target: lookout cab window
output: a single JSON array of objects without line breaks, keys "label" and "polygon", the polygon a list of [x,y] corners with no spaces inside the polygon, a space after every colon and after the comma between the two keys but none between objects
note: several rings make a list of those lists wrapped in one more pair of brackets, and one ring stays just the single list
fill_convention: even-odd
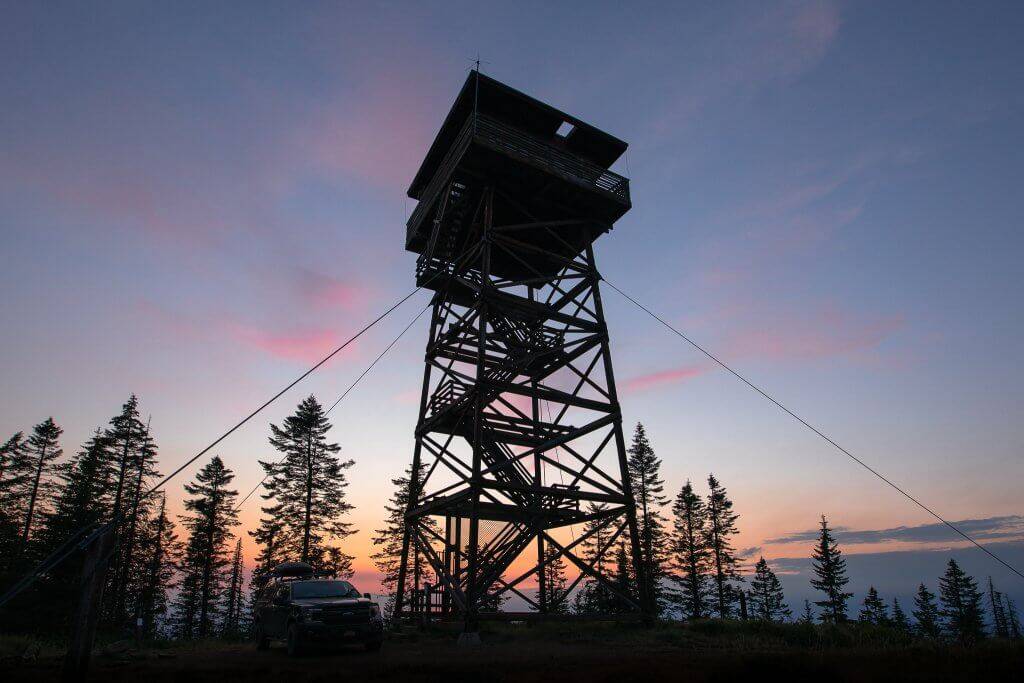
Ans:
[{"label": "lookout cab window", "polygon": [[566,138],[571,134],[574,129],[574,125],[567,121],[563,121],[556,132],[556,135],[562,138]]}]

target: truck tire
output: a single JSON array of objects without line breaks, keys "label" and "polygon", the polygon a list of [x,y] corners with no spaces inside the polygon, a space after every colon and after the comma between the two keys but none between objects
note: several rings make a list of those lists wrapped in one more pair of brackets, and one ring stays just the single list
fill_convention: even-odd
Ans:
[{"label": "truck tire", "polygon": [[297,624],[293,623],[289,625],[287,633],[287,652],[289,656],[296,657],[303,655],[303,645],[301,641],[301,634],[298,628]]},{"label": "truck tire", "polygon": [[265,651],[269,649],[270,642],[268,637],[265,634],[263,627],[261,623],[257,623],[255,630],[255,637],[256,649],[259,651]]}]

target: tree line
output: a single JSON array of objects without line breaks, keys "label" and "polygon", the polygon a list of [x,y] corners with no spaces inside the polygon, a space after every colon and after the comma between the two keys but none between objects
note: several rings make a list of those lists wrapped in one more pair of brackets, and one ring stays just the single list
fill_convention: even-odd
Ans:
[{"label": "tree line", "polygon": [[[113,522],[117,542],[111,555],[101,611],[102,626],[110,632],[134,633],[142,638],[238,638],[247,634],[253,595],[270,569],[285,560],[300,560],[340,578],[351,578],[353,556],[343,551],[344,541],[356,531],[344,518],[353,508],[346,500],[347,471],[355,462],[340,458],[340,446],[327,438],[331,425],[321,404],[310,395],[280,425],[270,424],[268,440],[278,457],[259,462],[264,474],[260,522],[249,534],[258,548],[250,580],[244,571],[234,474],[217,455],[210,459],[185,486],[181,513],[172,518],[165,493],[146,495],[161,476],[149,421],[142,421],[137,397],[132,395],[105,426],[98,427],[73,455],[64,458],[61,428],[51,416],[33,427],[29,435],[19,431],[0,446],[0,573],[6,586],[88,528]],[[849,615],[850,591],[845,558],[824,515],[812,559],[812,587],[823,595],[794,618],[778,577],[763,556],[750,567],[734,546],[739,517],[724,485],[711,473],[703,494],[687,479],[672,500],[667,496],[660,461],[642,424],[637,424],[627,456],[639,534],[640,566],[636,566],[624,539],[610,545],[610,530],[595,521],[587,522],[581,557],[610,579],[614,589],[587,577],[568,599],[546,605],[550,611],[605,615],[630,609],[617,595],[651,594],[659,617],[682,619],[744,619],[838,623],[856,621],[918,637],[972,642],[986,636],[1021,638],[1017,607],[988,580],[986,592],[951,559],[935,594],[922,582],[909,615],[896,598],[888,605],[871,586],[854,621]],[[64,628],[76,595],[80,557],[53,567],[8,610],[17,610],[21,627],[31,630]],[[410,489],[425,476],[409,469],[394,480],[382,527],[374,531],[371,559],[381,574],[389,614],[393,607]],[[549,596],[563,594],[568,583],[565,561],[548,545],[544,579]],[[435,581],[422,548],[412,543],[406,590]],[[604,505],[592,502],[587,512],[599,513]]]},{"label": "tree line", "polygon": [[[64,459],[61,439],[64,432],[51,416],[33,427],[30,433],[17,432],[0,447],[0,576],[7,587],[46,558],[81,540],[85,531],[111,523],[116,540],[110,556],[101,609],[101,627],[108,632],[183,639],[246,636],[252,598],[245,593],[271,568],[285,559],[299,559],[344,578],[352,576],[352,556],[341,550],[341,543],[355,531],[343,518],[353,507],[346,502],[346,473],[353,461],[339,458],[340,446],[327,440],[330,423],[315,396],[308,397],[278,426],[271,423],[269,441],[279,458],[260,462],[265,476],[260,525],[249,533],[259,548],[253,577],[246,581],[238,517],[238,491],[233,487],[234,473],[215,455],[185,485],[181,513],[172,518],[165,492],[148,493],[161,476],[157,463],[158,449],[147,422],[141,420],[138,398],[133,394],[106,426],[98,427],[76,453]],[[13,617],[4,621],[21,630],[53,632],[67,627],[77,590],[82,557],[78,553],[44,573],[32,587],[4,609]]]}]

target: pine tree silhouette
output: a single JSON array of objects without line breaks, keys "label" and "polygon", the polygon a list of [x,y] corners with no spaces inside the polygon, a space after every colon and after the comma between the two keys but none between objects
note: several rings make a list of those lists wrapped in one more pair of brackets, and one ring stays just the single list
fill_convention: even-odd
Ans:
[{"label": "pine tree silhouette", "polygon": [[823,609],[821,616],[822,621],[836,623],[847,621],[847,601],[854,594],[843,591],[849,580],[846,574],[846,562],[828,526],[826,517],[822,514],[818,545],[814,549],[812,566],[817,579],[812,579],[811,584],[814,588],[826,594],[826,599],[814,603]]},{"label": "pine tree silhouette", "polygon": [[909,620],[901,606],[898,599],[894,598],[893,600],[891,624],[895,630],[904,635],[909,635],[911,631]]},{"label": "pine tree silhouette", "polygon": [[915,607],[912,613],[916,621],[915,632],[921,637],[933,639],[937,639],[940,635],[939,612],[935,594],[928,590],[924,583],[921,583],[914,599]]},{"label": "pine tree silhouette", "polygon": [[655,454],[642,424],[638,422],[628,452],[628,465],[634,497],[638,508],[638,525],[642,566],[636,575],[645,577],[646,587],[638,586],[647,590],[659,612],[665,607],[661,584],[666,558],[666,542],[665,521],[659,509],[669,501],[664,495],[664,482],[660,474],[661,461]]},{"label": "pine tree silhouette", "polygon": [[738,597],[738,590],[732,583],[742,581],[739,571],[739,562],[735,555],[730,539],[736,532],[736,522],[738,515],[732,511],[733,503],[729,498],[725,489],[713,475],[709,475],[708,480],[709,491],[706,508],[706,539],[705,544],[710,554],[711,572],[711,581],[713,585],[713,602],[717,609],[719,618],[727,618],[732,615],[733,607]]},{"label": "pine tree silhouette", "polygon": [[981,603],[982,597],[975,580],[964,572],[954,560],[950,558],[945,575],[940,580],[940,593],[942,624],[948,636],[964,644],[970,644],[984,637],[983,611]]},{"label": "pine tree silhouette", "polygon": [[878,626],[889,625],[889,618],[888,611],[885,604],[880,597],[874,586],[871,586],[863,602],[858,618],[862,623],[866,623]]},{"label": "pine tree silhouette", "polygon": [[[272,424],[270,442],[284,457],[278,462],[260,462],[267,475],[263,499],[274,502],[263,508],[264,519],[280,523],[280,529],[275,532],[275,543],[289,558],[307,562],[318,568],[326,568],[326,553],[329,540],[342,541],[355,532],[350,523],[342,521],[342,517],[354,508],[346,501],[345,490],[348,485],[344,471],[354,464],[353,460],[341,461],[337,456],[340,446],[327,440],[326,436],[331,427],[319,402],[311,395],[299,404],[295,413],[285,419],[282,428]],[[342,567],[331,566],[344,579],[351,573],[351,555],[347,561],[335,554],[341,561]]]},{"label": "pine tree silhouette", "polygon": [[707,544],[707,527],[706,510],[703,500],[693,489],[688,479],[673,502],[672,564],[675,571],[671,577],[679,588],[677,600],[684,617],[698,619],[707,616],[710,593],[710,554]]},{"label": "pine tree silhouette", "polygon": [[785,602],[781,583],[766,561],[762,556],[755,566],[755,572],[748,595],[753,617],[764,621],[775,622],[787,621],[791,618],[792,614]]},{"label": "pine tree silhouette", "polygon": [[34,426],[33,432],[28,438],[24,456],[31,467],[30,473],[20,491],[27,501],[19,541],[19,555],[23,556],[26,552],[35,527],[40,519],[47,513],[54,489],[54,485],[50,478],[53,468],[53,462],[63,454],[58,441],[63,431],[51,417]]}]

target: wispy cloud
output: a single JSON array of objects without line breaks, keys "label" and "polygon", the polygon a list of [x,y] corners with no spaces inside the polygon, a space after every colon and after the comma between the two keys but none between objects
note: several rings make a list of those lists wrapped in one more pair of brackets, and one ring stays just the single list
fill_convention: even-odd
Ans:
[{"label": "wispy cloud", "polygon": [[701,365],[690,365],[653,372],[626,379],[622,384],[622,392],[627,393],[635,393],[662,386],[676,384],[687,381],[707,372],[711,368]]},{"label": "wispy cloud", "polygon": [[[963,541],[962,537],[944,524],[936,523],[914,526],[904,526],[875,530],[856,530],[840,527],[834,529],[836,540],[847,545],[888,543],[939,543]],[[1024,538],[1024,516],[1015,515],[962,520],[952,523],[967,534],[977,539],[994,540]],[[812,542],[818,538],[818,529],[809,529],[766,540],[766,544],[773,545]]]}]

